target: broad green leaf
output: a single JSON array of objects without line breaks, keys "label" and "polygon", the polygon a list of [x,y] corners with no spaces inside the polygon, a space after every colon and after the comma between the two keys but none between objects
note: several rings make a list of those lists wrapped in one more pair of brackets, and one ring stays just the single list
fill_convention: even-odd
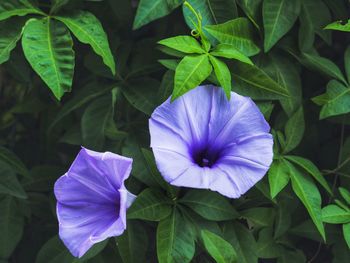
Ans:
[{"label": "broad green leaf", "polygon": [[23,51],[27,59],[35,71],[39,75],[52,91],[57,99],[60,99],[64,93],[70,91],[74,72],[74,52],[72,48],[73,42],[70,34],[64,25],[48,17],[43,19],[31,19],[25,24],[22,40]]},{"label": "broad green leaf", "polygon": [[350,223],[350,210],[346,210],[336,205],[330,204],[332,205],[327,205],[326,207],[322,208],[322,218],[323,222],[333,224],[335,224]]},{"label": "broad green leaf", "polygon": [[[200,0],[186,0],[193,8],[198,13],[200,13],[202,20],[202,26],[222,23],[237,17],[237,7],[235,1],[229,0],[208,0],[204,1]],[[195,28],[193,22],[197,22],[195,15],[185,6],[183,6],[183,11],[186,23],[191,29]]]},{"label": "broad green leaf", "polygon": [[1,232],[0,239],[0,258],[6,259],[10,257],[10,256],[21,239],[23,231],[24,223],[23,216],[19,212],[19,208],[15,201],[15,199],[9,196],[0,199],[0,234]]},{"label": "broad green leaf", "polygon": [[212,65],[213,66],[216,77],[218,80],[220,85],[223,89],[228,99],[230,99],[231,93],[231,74],[226,64],[222,61],[213,56],[210,55],[209,58]]},{"label": "broad green leaf", "polygon": [[288,199],[280,199],[278,202],[278,208],[276,214],[274,228],[274,238],[277,239],[281,237],[290,229],[292,221],[292,217],[291,215],[293,211],[291,211],[290,207],[291,205],[289,197]]},{"label": "broad green leaf", "polygon": [[83,115],[81,119],[81,126],[83,145],[91,149],[97,150],[101,150],[104,146],[107,128],[113,120],[114,107],[116,94],[113,90],[113,92],[95,100],[89,104],[89,105],[85,110]]},{"label": "broad green leaf", "polygon": [[280,252],[281,248],[279,244],[274,240],[273,236],[273,232],[271,228],[264,228],[259,232],[259,236],[257,242],[257,251],[256,251],[260,259],[261,258],[275,258],[279,256],[280,256]]},{"label": "broad green leaf", "polygon": [[[174,71],[170,70],[168,70],[163,76],[159,90],[157,94],[159,104],[160,104],[167,100],[171,95],[174,85]],[[175,67],[176,68],[177,64]]]},{"label": "broad green leaf", "polygon": [[0,21],[8,18],[14,16],[23,16],[29,14],[39,14],[44,15],[44,13],[37,8],[32,5],[28,0],[3,0],[5,1],[0,1]]},{"label": "broad green leaf", "polygon": [[263,0],[237,0],[237,3],[241,8],[248,18],[249,18],[256,28],[260,28],[258,23],[260,12],[260,5],[262,1]]},{"label": "broad green leaf", "polygon": [[344,54],[344,63],[345,71],[348,82],[349,84],[350,82],[350,45],[349,45],[346,50]]},{"label": "broad green leaf", "polygon": [[224,197],[217,193],[211,191],[205,190],[191,190],[186,193],[184,197],[179,200],[182,203],[189,207],[204,218],[210,220],[217,221],[221,221],[233,219],[238,217],[238,213],[236,211]]},{"label": "broad green leaf", "polygon": [[83,262],[95,256],[101,252],[107,244],[107,240],[96,244],[91,248],[88,251],[84,256],[78,259],[78,258],[73,257],[69,251],[64,245],[58,236],[54,236],[45,243],[37,254],[36,263],[74,263]]},{"label": "broad green leaf", "polygon": [[[279,99],[288,98],[289,94],[287,90],[272,79],[262,70],[255,66],[244,63],[235,63],[229,64],[229,66],[232,76],[234,84],[233,87],[233,91],[235,91],[242,95],[251,97],[254,99]],[[237,87],[235,83],[239,85]]]},{"label": "broad green leaf", "polygon": [[232,45],[226,44],[218,44],[210,54],[214,56],[225,57],[225,58],[234,59],[238,60],[245,63],[253,65],[253,62],[247,56],[243,54],[239,51]]},{"label": "broad green leaf", "polygon": [[134,30],[139,28],[147,24],[152,21],[167,15],[173,11],[173,10],[179,6],[180,6],[183,1],[184,0],[141,0],[139,3],[133,25]]},{"label": "broad green leaf", "polygon": [[21,160],[12,152],[7,149],[4,147],[0,146],[0,161],[2,161],[7,164],[17,173],[24,176],[28,176],[28,170]]},{"label": "broad green leaf", "polygon": [[215,262],[220,263],[232,263],[237,262],[237,256],[236,252],[230,243],[225,240],[219,236],[207,230],[202,230],[201,235],[203,240],[204,246],[209,254],[214,258]]},{"label": "broad green leaf", "polygon": [[175,71],[180,61],[176,59],[161,59],[157,61],[162,64],[165,67],[170,70]]},{"label": "broad green leaf", "polygon": [[288,184],[290,177],[288,164],[283,160],[285,159],[276,159],[272,164],[268,172],[268,177],[270,188],[271,198],[275,198],[280,191]]},{"label": "broad green leaf", "polygon": [[324,29],[335,30],[347,32],[350,32],[350,19],[346,22],[340,21],[336,21],[332,23],[327,25]]},{"label": "broad green leaf", "polygon": [[314,179],[324,187],[324,189],[328,191],[328,193],[332,195],[332,191],[329,186],[329,185],[317,167],[309,160],[299,156],[287,155],[286,154],[285,158],[292,162],[296,164],[307,172],[314,177]]},{"label": "broad green leaf", "polygon": [[148,188],[141,193],[140,193],[127,212],[128,219],[140,219],[154,221],[159,221],[165,218],[170,215],[171,211],[171,207],[172,201],[159,191],[151,188]]},{"label": "broad green leaf", "polygon": [[15,197],[24,199],[28,197],[27,196],[20,183],[19,183],[15,173],[10,168],[7,164],[1,161],[0,162],[0,193],[10,195]]},{"label": "broad green leaf", "polygon": [[119,252],[124,262],[133,263],[142,263],[146,261],[146,256],[148,241],[149,237],[145,229],[139,221],[128,220],[126,229],[123,235],[116,237],[116,241]]},{"label": "broad green leaf", "polygon": [[255,44],[253,40],[253,29],[248,19],[246,18],[236,18],[225,23],[217,25],[209,25],[205,27],[209,34],[216,38],[220,43],[232,45],[235,49],[247,56],[252,56],[258,54],[260,50]]},{"label": "broad green leaf", "polygon": [[266,52],[270,50],[274,46],[278,40],[282,37],[291,29],[297,18],[299,14],[300,10],[300,1],[278,0],[263,0],[263,8],[262,12],[263,16],[264,28],[265,37],[264,38],[264,51]]},{"label": "broad green leaf", "polygon": [[85,86],[76,93],[73,98],[66,102],[62,107],[53,120],[50,124],[47,133],[50,134],[55,126],[65,117],[79,108],[93,99],[94,99],[109,91],[112,87],[111,86],[105,87],[101,87],[98,83],[94,82],[91,83]]},{"label": "broad green leaf", "polygon": [[316,186],[313,181],[309,178],[300,173],[298,169],[293,166],[292,164],[288,163],[290,170],[291,179],[292,183],[292,187],[294,192],[298,197],[304,205],[316,227],[324,240],[326,240],[324,227],[322,221],[321,200],[321,196]]},{"label": "broad green leaf", "polygon": [[241,211],[240,213],[243,218],[247,219],[249,225],[254,227],[254,229],[256,229],[260,227],[265,227],[270,226],[272,221],[274,221],[275,213],[274,209],[266,207],[253,207],[255,208],[251,208]]},{"label": "broad green leaf", "polygon": [[305,126],[303,109],[301,106],[288,120],[285,127],[286,143],[286,144],[283,150],[284,153],[287,153],[291,151],[296,147],[298,146],[302,139],[304,134]]},{"label": "broad green leaf", "polygon": [[350,112],[350,102],[349,104],[350,96],[350,87],[346,87],[341,83],[335,80],[331,80],[327,85],[327,92],[312,99],[315,103],[322,106],[320,113],[320,119],[324,119],[333,116],[344,114]]},{"label": "broad green leaf", "polygon": [[343,235],[347,245],[350,250],[350,223],[345,223],[347,224],[343,224],[342,229],[343,227]]},{"label": "broad green leaf", "polygon": [[115,75],[115,63],[114,58],[110,49],[107,36],[100,22],[92,13],[84,11],[78,11],[66,16],[56,16],[55,18],[63,22],[77,38],[81,42],[87,44],[91,46],[95,53],[101,56],[105,65],[109,67],[113,75]]},{"label": "broad green leaf", "polygon": [[345,188],[343,187],[339,187],[338,189],[341,195],[348,205],[350,205],[350,191],[349,191]]},{"label": "broad green leaf", "polygon": [[8,20],[0,22],[0,37],[1,35],[0,42],[0,64],[4,63],[5,62],[10,58],[10,54],[13,49],[15,48],[18,41],[21,37],[22,33],[22,29],[25,22],[25,20],[21,18],[13,18]]},{"label": "broad green leaf", "polygon": [[187,56],[183,58],[177,67],[175,72],[174,89],[172,96],[172,100],[176,99],[190,90],[198,86],[210,75],[212,71],[212,67],[210,63],[209,64],[209,59],[207,54],[196,56]]},{"label": "broad green leaf", "polygon": [[159,263],[174,263],[176,262],[187,263],[191,261],[194,255],[195,251],[195,247],[194,238],[190,226],[177,209],[174,209],[169,217],[165,218],[158,224],[157,231],[157,254]]},{"label": "broad green leaf", "polygon": [[304,53],[302,58],[301,61],[306,67],[316,71],[318,71],[333,78],[337,79],[343,82],[343,83],[347,83],[342,73],[336,64],[330,60],[326,58],[317,55]]},{"label": "broad green leaf", "polygon": [[269,120],[272,112],[273,110],[275,105],[270,101],[268,102],[256,102],[256,104],[259,108],[259,109],[264,116],[266,120]]},{"label": "broad green leaf", "polygon": [[198,53],[200,54],[205,53],[205,50],[201,47],[199,43],[194,37],[188,36],[176,36],[170,38],[164,39],[158,42],[160,44],[179,51],[181,52],[188,53]]},{"label": "broad green leaf", "polygon": [[258,263],[258,258],[256,254],[256,241],[251,231],[249,230],[243,225],[237,222],[230,221],[224,223],[223,228],[223,237],[231,243],[237,253],[237,258],[239,263]]}]

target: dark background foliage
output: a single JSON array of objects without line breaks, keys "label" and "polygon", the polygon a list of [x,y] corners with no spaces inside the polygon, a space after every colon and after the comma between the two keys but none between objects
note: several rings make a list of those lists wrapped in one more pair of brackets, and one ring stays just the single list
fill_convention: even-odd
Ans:
[{"label": "dark background foliage", "polygon": [[[349,24],[345,25],[349,16],[349,2],[345,0],[192,0],[188,2],[202,18],[203,32],[192,32],[204,49],[210,42],[213,49],[224,43],[241,52],[238,56],[224,55],[222,69],[206,76],[193,72],[204,83],[213,83],[254,98],[271,126],[275,141],[275,159],[267,176],[240,199],[231,200],[212,192],[171,187],[164,182],[157,171],[149,144],[148,119],[153,110],[181,86],[180,95],[197,85],[190,75],[186,83],[177,80],[177,76],[187,74],[180,59],[192,55],[182,49],[189,44],[157,44],[160,40],[176,36],[191,36],[192,25],[190,18],[197,22],[193,13],[181,0],[73,0],[33,1],[31,12],[21,12],[21,5],[31,2],[23,0],[2,0],[0,6],[0,262],[126,262],[276,262],[281,263],[298,262],[350,263],[350,73]],[[139,197],[128,213],[128,228],[124,235],[95,245],[82,259],[74,259],[58,238],[58,231],[53,190],[54,181],[67,170],[82,145],[97,151],[110,151],[134,158],[132,176],[127,183],[127,188]],[[49,32],[54,56],[52,62],[48,53],[34,41],[48,36],[34,34],[37,28],[47,26],[47,21],[54,23]],[[80,26],[89,26],[88,34],[76,33],[68,22],[80,20]],[[332,24],[327,30],[323,28],[338,19],[345,22]],[[244,63],[248,58],[254,65]],[[12,16],[5,12],[15,10]]]}]

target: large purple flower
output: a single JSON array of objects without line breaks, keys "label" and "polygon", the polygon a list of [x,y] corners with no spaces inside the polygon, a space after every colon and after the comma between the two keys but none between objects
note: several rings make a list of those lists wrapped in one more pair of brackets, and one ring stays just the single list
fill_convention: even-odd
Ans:
[{"label": "large purple flower", "polygon": [[61,239],[73,255],[80,258],[93,244],[104,240],[109,237],[121,235],[126,228],[126,211],[133,201],[135,196],[127,191],[124,184],[130,173],[132,164],[132,159],[108,152],[102,153],[96,152],[82,148],[69,170],[69,171],[58,179],[55,184],[55,194],[57,201],[57,215],[59,223],[59,234]]},{"label": "large purple flower", "polygon": [[244,97],[232,92],[230,101],[228,101],[222,89],[210,85],[197,87],[171,103],[169,99],[157,108],[153,113],[149,121],[149,125],[151,137],[151,143],[158,168],[163,177],[172,185],[199,188],[210,189],[232,198],[237,198],[246,192],[264,176],[272,161],[273,155],[273,139],[269,132],[270,128],[259,109],[250,98]]}]

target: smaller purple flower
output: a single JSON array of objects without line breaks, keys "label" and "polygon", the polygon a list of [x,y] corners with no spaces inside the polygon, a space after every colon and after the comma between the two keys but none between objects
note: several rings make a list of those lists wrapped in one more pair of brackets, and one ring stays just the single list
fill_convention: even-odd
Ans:
[{"label": "smaller purple flower", "polygon": [[136,197],[124,187],[124,181],[129,177],[132,165],[132,159],[109,152],[101,153],[82,148],[67,173],[60,177],[55,183],[54,190],[57,201],[57,215],[59,223],[59,236],[66,246],[75,257],[81,257],[95,244],[113,236],[118,236],[122,234],[126,228],[126,211]]}]

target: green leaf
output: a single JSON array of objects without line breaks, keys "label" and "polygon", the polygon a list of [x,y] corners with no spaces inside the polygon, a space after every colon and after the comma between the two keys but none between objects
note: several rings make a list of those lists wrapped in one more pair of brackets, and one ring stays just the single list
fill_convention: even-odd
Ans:
[{"label": "green leaf", "polygon": [[3,194],[7,194],[15,197],[24,199],[28,197],[27,196],[20,183],[19,183],[15,173],[13,172],[7,164],[0,161],[0,193]]},{"label": "green leaf", "polygon": [[293,166],[292,164],[288,163],[290,170],[291,179],[292,183],[292,187],[294,192],[298,197],[304,205],[316,227],[324,240],[326,240],[324,227],[322,221],[321,200],[321,196],[317,188],[312,180],[300,173],[298,169]]},{"label": "green leaf", "polygon": [[[175,72],[171,70],[168,70],[163,76],[157,95],[158,99],[158,103],[160,104],[167,100],[171,95],[174,85],[174,76]],[[176,68],[177,64],[175,67]]]},{"label": "green leaf", "polygon": [[23,231],[24,221],[22,215],[19,214],[19,208],[15,202],[15,199],[9,196],[7,196],[0,200],[0,234],[1,232],[0,239],[0,258],[6,259],[10,257],[10,256],[21,239]]},{"label": "green leaf", "polygon": [[283,36],[291,29],[297,18],[299,14],[300,10],[300,1],[276,0],[263,0],[263,8],[262,12],[263,14],[264,30],[265,34],[264,43],[264,51],[266,52],[270,50],[282,36]]},{"label": "green leaf", "polygon": [[329,223],[331,224],[335,224],[350,223],[350,211],[348,210],[346,210],[336,205],[330,204],[332,205],[328,205],[322,209],[322,218],[323,222]]},{"label": "green leaf", "polygon": [[194,255],[195,251],[195,247],[194,238],[190,226],[177,209],[174,209],[169,217],[165,218],[158,224],[157,231],[157,254],[159,263],[170,263],[177,262],[186,263],[190,262]]},{"label": "green leaf", "polygon": [[265,227],[270,226],[272,221],[274,221],[275,213],[274,209],[265,207],[253,207],[255,208],[251,208],[241,211],[241,216],[246,219],[247,219],[249,226],[253,226],[255,230],[256,229],[260,227]]},{"label": "green leaf", "polygon": [[221,221],[233,219],[238,217],[238,213],[235,210],[225,198],[219,194],[211,191],[205,190],[191,190],[186,193],[184,197],[179,200],[182,203],[189,207],[204,218],[210,220],[217,221]]},{"label": "green leaf", "polygon": [[162,64],[165,67],[170,70],[175,71],[177,66],[178,66],[179,62],[179,60],[175,59],[161,59],[157,61]]},{"label": "green leaf", "polygon": [[280,256],[280,248],[281,248],[274,239],[273,236],[273,232],[271,228],[263,228],[259,233],[259,235],[257,243],[257,253],[260,259],[261,258],[275,258],[279,256]]},{"label": "green leaf", "polygon": [[288,165],[287,164],[284,159],[276,159],[272,164],[268,172],[268,176],[270,188],[271,198],[275,198],[280,191],[288,184],[290,178],[289,169]]},{"label": "green leaf", "polygon": [[52,4],[50,12],[52,14],[57,13],[61,9],[67,4],[71,1],[69,0],[51,0]]},{"label": "green leaf", "polygon": [[347,83],[342,73],[336,64],[334,63],[330,60],[321,56],[304,53],[303,52],[303,56],[301,62],[307,67],[313,70],[318,71],[333,78],[335,78],[343,82],[343,83]]},{"label": "green leaf", "polygon": [[204,245],[209,254],[212,256],[217,263],[230,263],[237,262],[237,256],[236,252],[230,243],[229,243],[225,240],[219,236],[207,230],[203,230],[201,233]]},{"label": "green leaf", "polygon": [[350,205],[350,191],[349,191],[345,188],[343,187],[339,187],[338,189],[341,195],[348,205]]},{"label": "green leaf", "polygon": [[37,14],[44,15],[44,13],[32,5],[29,1],[25,0],[6,0],[0,2],[0,21],[9,18],[13,16],[23,16],[29,14]]},{"label": "green leaf", "polygon": [[220,60],[210,55],[209,58],[212,65],[213,66],[216,77],[218,80],[221,87],[223,88],[228,99],[230,99],[231,93],[231,74],[226,64]]},{"label": "green leaf", "polygon": [[350,88],[345,86],[341,83],[335,80],[331,80],[327,85],[327,92],[312,99],[315,103],[322,106],[320,113],[320,119],[324,119],[333,116],[344,114],[350,112],[350,106],[349,102],[350,98]]},{"label": "green leaf", "polygon": [[225,57],[225,58],[234,59],[238,60],[245,63],[253,65],[253,62],[246,56],[239,51],[235,49],[235,47],[231,45],[227,44],[218,44],[210,54],[214,56]]},{"label": "green leaf", "polygon": [[228,221],[224,223],[223,228],[223,237],[232,244],[237,253],[237,258],[239,261],[239,263],[258,263],[258,258],[256,254],[256,241],[251,231],[249,230],[243,225],[237,222]]},{"label": "green leaf", "polygon": [[260,29],[258,21],[259,19],[260,12],[260,8],[261,0],[237,0],[237,3],[241,8],[248,18],[249,18],[256,28]]},{"label": "green leaf", "polygon": [[219,43],[232,45],[235,49],[247,56],[252,56],[258,54],[260,51],[259,47],[254,44],[253,37],[253,29],[248,19],[246,18],[236,18],[225,23],[217,25],[209,25],[204,28],[209,32],[210,36],[211,35],[219,41]]},{"label": "green leaf", "polygon": [[116,98],[115,97],[116,95],[113,91],[112,94],[108,94],[104,96],[93,101],[86,109],[81,119],[81,129],[82,133],[83,145],[91,149],[97,150],[101,150],[104,146],[107,128],[113,120],[114,106]]},{"label": "green leaf", "polygon": [[158,42],[160,44],[179,51],[181,52],[188,53],[196,53],[201,54],[205,53],[205,50],[203,49],[195,38],[190,36],[177,36],[165,39],[164,39]]},{"label": "green leaf", "polygon": [[172,100],[176,99],[190,90],[198,86],[210,75],[212,71],[212,67],[209,61],[207,54],[196,56],[187,56],[182,59],[176,69],[175,74],[175,81],[174,90],[172,96]]},{"label": "green leaf", "polygon": [[283,153],[287,153],[291,151],[296,147],[298,146],[302,139],[304,134],[305,126],[303,109],[301,106],[288,120],[285,127],[286,143],[286,144],[283,150]]},{"label": "green leaf", "polygon": [[342,21],[338,21],[332,22],[333,23],[327,25],[324,29],[333,30],[343,31],[346,32],[350,32],[350,19],[346,22]]},{"label": "green leaf", "polygon": [[141,0],[139,3],[133,25],[134,30],[139,28],[147,24],[152,21],[167,15],[173,11],[173,10],[179,6],[180,6],[183,1],[184,0]]},{"label": "green leaf", "polygon": [[309,160],[299,156],[287,155],[286,154],[285,158],[292,162],[296,164],[307,172],[314,177],[315,180],[323,186],[325,190],[327,190],[329,194],[333,195],[332,191],[329,186],[327,182],[317,167]]},{"label": "green leaf", "polygon": [[57,99],[60,99],[64,93],[71,90],[72,81],[74,72],[74,52],[72,48],[73,42],[70,33],[62,24],[48,17],[40,20],[31,19],[26,23],[23,34],[22,41],[23,50],[26,57],[29,62],[38,75],[39,75],[52,91]]},{"label": "green leaf", "polygon": [[17,173],[24,176],[28,176],[28,170],[21,160],[12,152],[7,149],[4,147],[0,146],[0,161],[2,161],[7,164]]},{"label": "green leaf", "polygon": [[22,33],[22,29],[25,22],[26,21],[21,18],[15,18],[0,22],[0,37],[1,35],[0,42],[0,64],[4,63],[5,62],[9,59],[11,51],[15,48],[18,41],[21,37]]},{"label": "green leaf", "polygon": [[91,46],[95,53],[102,57],[104,64],[109,67],[113,75],[115,75],[115,62],[111,51],[109,45],[108,41],[107,36],[100,22],[92,13],[84,11],[77,11],[67,16],[56,16],[55,18],[63,22],[77,38],[81,42],[87,44]]},{"label": "green leaf", "polygon": [[152,221],[159,221],[169,216],[171,212],[171,207],[172,201],[159,191],[151,188],[148,188],[141,193],[140,193],[127,212],[128,219],[140,219]]},{"label": "green leaf", "polygon": [[344,63],[345,71],[347,78],[348,82],[350,82],[350,45],[349,45],[346,50],[344,54]]},{"label": "green leaf", "polygon": [[241,63],[233,63],[229,65],[233,80],[239,86],[233,85],[233,90],[244,96],[249,96],[255,99],[281,99],[289,97],[289,93],[285,88],[281,86],[272,79],[262,70],[255,66],[244,63]]},{"label": "green leaf", "polygon": [[126,229],[123,235],[116,237],[116,241],[119,252],[124,262],[133,263],[141,263],[146,261],[146,256],[148,241],[149,236],[148,236],[146,231],[144,227],[137,221],[132,220],[128,220]]},{"label": "green leaf", "polygon": [[347,245],[350,250],[350,223],[345,223],[347,224],[343,224],[342,228],[343,232],[343,235]]}]

